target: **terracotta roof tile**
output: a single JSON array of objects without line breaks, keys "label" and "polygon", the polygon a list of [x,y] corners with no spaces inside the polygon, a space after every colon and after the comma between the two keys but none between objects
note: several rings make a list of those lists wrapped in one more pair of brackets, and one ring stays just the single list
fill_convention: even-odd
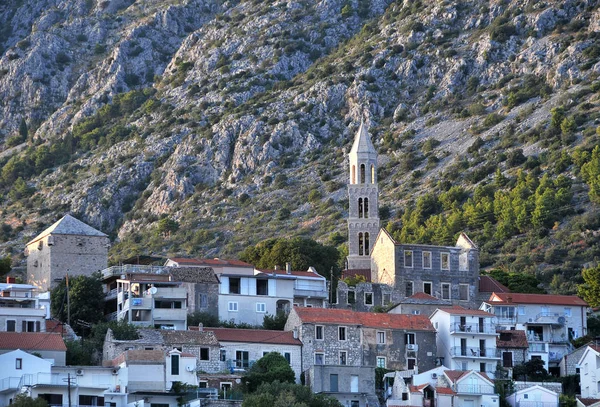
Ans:
[{"label": "terracotta roof tile", "polygon": [[538,304],[561,305],[589,306],[585,301],[578,297],[573,295],[559,295],[541,294],[507,293],[501,293],[493,292],[490,297],[489,302],[494,303],[504,303],[527,304]]},{"label": "terracotta roof tile", "polygon": [[410,391],[413,392],[419,392],[421,391],[428,386],[429,386],[429,383],[426,383],[416,386],[413,385],[409,386]]},{"label": "terracotta roof tile", "polygon": [[347,278],[351,278],[356,276],[360,276],[364,277],[366,282],[371,282],[371,270],[369,269],[345,269],[347,270],[343,270],[341,275],[341,279]]},{"label": "terracotta roof tile", "polygon": [[578,396],[577,400],[583,404],[584,406],[588,407],[600,405],[600,399],[583,398],[579,398]]},{"label": "terracotta roof tile", "polygon": [[258,343],[279,344],[296,345],[301,346],[302,344],[299,340],[293,337],[293,332],[287,331],[264,330],[223,328],[204,328],[205,331],[212,331],[219,342],[235,342]]},{"label": "terracotta roof tile", "polygon": [[388,329],[406,329],[428,331],[434,331],[432,324],[428,317],[423,315],[394,314],[359,312],[349,310],[317,308],[309,308],[295,307],[294,310],[304,323],[312,323],[358,325],[362,325],[366,327]]},{"label": "terracotta roof tile", "polygon": [[66,346],[60,333],[46,333],[38,332],[32,333],[4,332],[0,332],[0,349],[6,349],[11,350],[20,349],[25,351],[38,350],[66,351]]},{"label": "terracotta roof tile", "polygon": [[436,389],[436,393],[441,394],[453,395],[457,394],[450,388],[446,387],[437,387]]},{"label": "terracotta roof tile", "polygon": [[494,314],[489,313],[482,310],[467,309],[463,307],[455,305],[456,306],[448,307],[438,308],[438,310],[443,311],[449,314],[454,315],[483,316],[490,317],[494,317]]},{"label": "terracotta roof tile", "polygon": [[528,348],[528,343],[525,331],[521,330],[500,330],[496,331],[501,335],[496,338],[496,348]]},{"label": "terracotta roof tile", "polygon": [[455,383],[463,376],[470,372],[469,371],[451,370],[450,370],[445,370],[444,373],[450,381],[451,383]]},{"label": "terracotta roof tile", "polygon": [[479,292],[486,292],[507,293],[512,292],[508,288],[499,282],[495,279],[489,276],[481,275],[479,278]]}]

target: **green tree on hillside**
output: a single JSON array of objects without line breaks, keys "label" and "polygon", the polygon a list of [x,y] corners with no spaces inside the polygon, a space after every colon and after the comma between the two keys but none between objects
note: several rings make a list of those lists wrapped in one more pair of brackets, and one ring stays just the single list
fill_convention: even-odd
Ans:
[{"label": "green tree on hillside", "polygon": [[7,274],[11,271],[11,268],[12,260],[10,256],[6,256],[8,257],[0,258],[0,276],[3,276]]},{"label": "green tree on hillside", "polygon": [[309,387],[291,383],[283,383],[279,381],[275,381],[271,383],[264,383],[253,393],[244,397],[242,407],[263,407],[267,406],[274,407],[343,407],[335,398],[319,394],[314,394]]},{"label": "green tree on hillside", "polygon": [[592,307],[596,307],[600,306],[600,264],[598,266],[582,270],[582,276],[584,280],[584,283],[578,286],[578,295],[588,303]]}]

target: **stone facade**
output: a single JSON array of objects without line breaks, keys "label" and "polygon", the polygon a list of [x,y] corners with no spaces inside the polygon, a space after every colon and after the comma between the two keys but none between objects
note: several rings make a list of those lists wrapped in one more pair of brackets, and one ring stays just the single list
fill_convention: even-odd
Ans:
[{"label": "stone facade", "polygon": [[594,344],[594,342],[588,342],[588,343],[563,356],[562,360],[559,364],[560,372],[561,377],[572,375],[579,375],[579,365],[578,367],[579,360],[589,345]]},{"label": "stone facade", "polygon": [[377,153],[370,139],[366,125],[361,123],[349,155],[349,183],[348,187],[349,205],[348,228],[348,244],[349,254],[347,258],[347,269],[368,269],[370,265],[369,255],[375,238],[379,230],[378,199],[377,172]]},{"label": "stone facade", "polygon": [[41,291],[48,291],[60,280],[67,276],[90,275],[107,267],[108,257],[109,239],[104,233],[100,232],[72,217],[67,215],[28,243],[26,247],[28,283],[37,287]]},{"label": "stone facade", "polygon": [[371,259],[372,282],[384,283],[394,287],[403,299],[417,293],[422,292],[452,303],[470,308],[476,308],[479,277],[479,252],[476,246],[462,233],[455,246],[441,246],[397,243],[383,228],[374,244]]},{"label": "stone facade", "polygon": [[355,286],[349,286],[343,281],[339,281],[337,288],[337,303],[331,304],[331,308],[350,309],[361,312],[372,312],[375,307],[382,308],[388,307],[400,300],[400,295],[394,288],[386,284],[364,283],[359,283]]}]

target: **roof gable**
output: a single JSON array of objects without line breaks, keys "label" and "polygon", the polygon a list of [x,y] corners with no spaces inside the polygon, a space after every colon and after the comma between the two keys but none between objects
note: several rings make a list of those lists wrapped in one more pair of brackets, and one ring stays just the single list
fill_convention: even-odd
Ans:
[{"label": "roof gable", "polygon": [[493,386],[494,384],[492,380],[484,373],[473,371],[447,370],[443,372],[451,383],[457,384],[462,381],[471,376],[475,376],[480,380],[484,381]]},{"label": "roof gable", "polygon": [[351,149],[349,154],[364,153],[369,153],[376,154],[376,151],[371,141],[368,131],[368,126],[361,119],[361,123],[357,132]]},{"label": "roof gable", "polygon": [[600,356],[600,347],[598,346],[592,345],[588,345],[578,361],[578,364],[583,364],[584,360],[588,357],[588,354],[593,354],[597,357],[598,356]]},{"label": "roof gable", "polygon": [[107,235],[77,219],[68,214],[46,229],[27,244],[28,245],[50,234],[59,235],[73,235],[84,236],[107,237]]},{"label": "roof gable", "polygon": [[488,302],[492,303],[513,304],[531,304],[556,305],[589,306],[586,302],[577,296],[573,295],[563,295],[541,294],[517,293],[505,293],[493,292]]}]

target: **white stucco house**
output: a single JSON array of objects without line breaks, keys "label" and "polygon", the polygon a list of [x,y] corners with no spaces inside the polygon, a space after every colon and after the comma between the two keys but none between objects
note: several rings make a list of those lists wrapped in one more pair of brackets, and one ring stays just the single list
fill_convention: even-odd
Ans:
[{"label": "white stucco house", "polygon": [[531,406],[536,407],[550,407],[559,406],[559,394],[556,392],[538,385],[531,385],[530,387],[518,390],[506,398],[506,401],[513,407],[527,407]]},{"label": "white stucco house", "polygon": [[579,360],[579,371],[581,390],[581,397],[588,399],[600,399],[600,346],[593,344],[595,345],[588,345],[582,356]]}]

